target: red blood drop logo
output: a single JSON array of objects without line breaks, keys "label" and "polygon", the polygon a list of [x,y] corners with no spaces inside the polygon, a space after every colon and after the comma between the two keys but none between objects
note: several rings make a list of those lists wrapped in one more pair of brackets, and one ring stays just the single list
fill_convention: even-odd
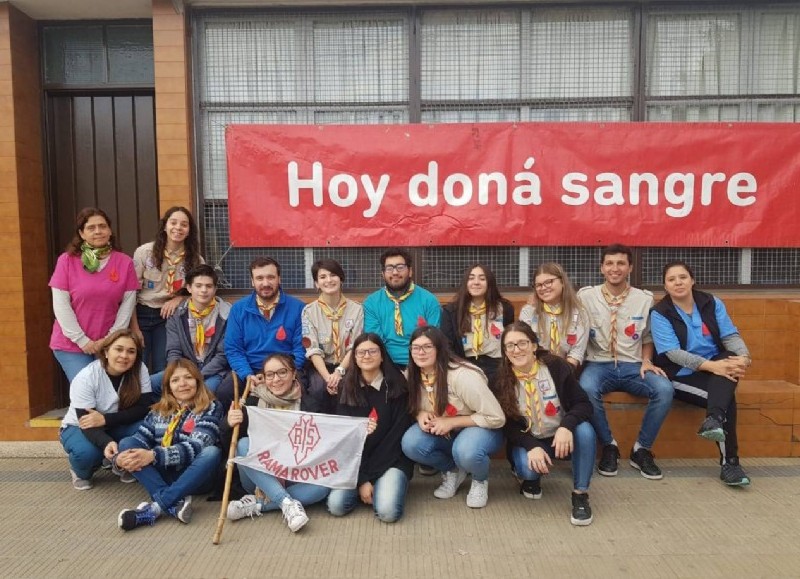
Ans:
[{"label": "red blood drop logo", "polygon": [[417,319],[417,325],[418,327],[422,327],[428,325],[427,321],[426,320],[423,316],[419,315]]},{"label": "red blood drop logo", "polygon": [[189,416],[189,417],[184,423],[182,428],[183,432],[188,433],[189,433],[193,432],[195,425],[195,421],[194,416]]},{"label": "red blood drop logo", "polygon": [[635,324],[631,324],[625,328],[624,332],[628,337],[632,337],[636,332],[636,326]]},{"label": "red blood drop logo", "polygon": [[548,402],[545,408],[545,414],[548,416],[556,416],[558,412],[558,411],[556,407],[552,402],[553,401],[548,401]]},{"label": "red blood drop logo", "polygon": [[568,334],[567,337],[567,344],[571,346],[575,345],[577,341],[577,335],[575,334]]},{"label": "red blood drop logo", "polygon": [[377,409],[373,407],[370,412],[368,416],[368,418],[374,421],[377,421],[378,417]]},{"label": "red blood drop logo", "polygon": [[710,335],[710,331],[705,323],[702,323],[701,331],[703,336],[708,336]]},{"label": "red blood drop logo", "polygon": [[451,404],[448,403],[445,409],[445,414],[448,416],[453,417],[451,416],[456,416],[458,413],[457,409]]},{"label": "red blood drop logo", "polygon": [[277,331],[276,335],[276,339],[280,341],[284,341],[286,339],[287,335],[285,330],[283,326],[281,325]]},{"label": "red blood drop logo", "polygon": [[490,328],[490,333],[491,333],[493,337],[498,338],[502,333],[502,332],[496,325],[492,324]]}]

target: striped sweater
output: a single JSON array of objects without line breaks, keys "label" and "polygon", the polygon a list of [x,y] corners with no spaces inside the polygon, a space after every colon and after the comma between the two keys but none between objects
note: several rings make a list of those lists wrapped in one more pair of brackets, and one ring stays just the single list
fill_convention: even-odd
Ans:
[{"label": "striped sweater", "polygon": [[223,407],[218,401],[214,400],[206,411],[198,415],[192,412],[187,413],[183,418],[173,434],[172,444],[167,448],[160,445],[169,424],[171,416],[163,416],[152,411],[147,415],[134,436],[139,441],[147,448],[155,451],[155,466],[175,468],[181,470],[189,466],[204,448],[218,444],[220,432],[220,423],[224,415]]}]

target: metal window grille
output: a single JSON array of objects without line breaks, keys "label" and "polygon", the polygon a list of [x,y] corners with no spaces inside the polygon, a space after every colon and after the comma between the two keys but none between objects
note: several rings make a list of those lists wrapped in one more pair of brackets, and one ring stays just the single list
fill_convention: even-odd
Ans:
[{"label": "metal window grille", "polygon": [[[800,112],[798,45],[800,38],[800,8],[792,5],[765,6],[755,1],[746,5],[654,8],[643,2],[619,7],[585,5],[400,9],[390,10],[194,11],[193,18],[198,106],[198,153],[207,260],[220,266],[229,288],[249,288],[248,262],[257,255],[269,254],[281,261],[284,285],[291,289],[312,288],[309,267],[319,257],[333,257],[343,263],[349,288],[368,290],[380,285],[379,256],[384,248],[229,248],[224,131],[229,123],[352,124],[523,121],[796,121]],[[577,287],[601,282],[598,247],[508,247],[425,247],[417,249],[417,281],[432,289],[453,290],[469,264],[480,260],[493,269],[502,287],[529,287],[531,271],[544,260],[563,263]],[[640,248],[633,283],[660,287],[661,267],[670,259],[683,258],[693,265],[703,285],[783,285],[800,283],[800,249]]]}]

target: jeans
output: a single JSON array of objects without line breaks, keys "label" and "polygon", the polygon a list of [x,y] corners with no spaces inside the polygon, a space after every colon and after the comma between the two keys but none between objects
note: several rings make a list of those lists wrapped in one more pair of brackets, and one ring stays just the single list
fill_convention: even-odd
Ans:
[{"label": "jeans", "polygon": [[[160,398],[162,393],[162,386],[164,371],[153,374],[150,375],[152,391],[153,391],[154,395]],[[222,375],[215,375],[205,378],[204,379],[204,383],[212,392],[216,392],[217,388],[222,380]]]},{"label": "jeans", "polygon": [[163,371],[166,366],[166,320],[161,317],[160,309],[148,307],[140,304],[136,306],[136,314],[140,330],[144,338],[143,362],[151,372],[156,373]]},{"label": "jeans", "polygon": [[[84,434],[79,426],[69,425],[62,429],[60,433],[60,440],[64,449],[67,453],[70,467],[80,479],[89,480],[92,476],[93,472],[101,466],[104,457],[103,450],[94,445]],[[118,442],[127,437],[131,436],[137,431],[141,421],[130,424],[117,426],[106,430],[107,434],[114,440]]]},{"label": "jeans", "polygon": [[66,376],[67,379],[70,384],[77,374],[85,367],[94,361],[95,356],[81,352],[71,352],[59,350],[53,350],[54,356],[60,365]]},{"label": "jeans", "polygon": [[488,479],[491,455],[501,448],[503,441],[502,431],[482,428],[477,426],[464,428],[458,432],[451,432],[449,438],[423,432],[416,422],[404,433],[401,444],[404,454],[415,462],[435,468],[441,472],[453,471],[457,467],[472,475],[473,480],[484,481]]},{"label": "jeans", "polygon": [[[285,481],[285,487],[283,482],[274,476],[252,468],[241,465],[237,465],[242,486],[249,493],[254,493],[257,486],[269,498],[269,502],[262,503],[261,511],[266,512],[280,509],[281,502],[287,497],[299,501],[302,505],[306,506],[323,501],[328,496],[330,489],[322,486],[299,482]],[[249,448],[249,438],[245,437],[238,441],[236,456],[245,456]]]},{"label": "jeans", "polygon": [[[305,366],[305,371],[307,378],[307,389],[303,392],[302,403],[302,410],[309,412],[313,412],[329,414],[335,414],[338,396],[329,394],[327,390],[327,385],[312,363],[308,362]],[[329,372],[333,372],[335,367],[332,365],[328,365]]]},{"label": "jeans", "polygon": [[615,391],[624,391],[636,396],[648,398],[649,400],[638,436],[638,441],[641,446],[648,449],[652,448],[659,431],[671,407],[673,396],[673,386],[668,378],[648,371],[643,380],[640,375],[641,363],[620,362],[615,366],[614,362],[587,362],[579,380],[581,386],[589,397],[594,410],[591,421],[601,445],[611,444],[613,438],[603,404],[603,395]]},{"label": "jeans", "polygon": [[[375,481],[373,491],[373,502],[372,507],[376,515],[381,521],[389,523],[395,522],[402,517],[408,485],[408,478],[402,470],[392,467],[387,470],[384,474]],[[353,511],[360,501],[359,488],[354,489],[335,489],[331,491],[327,501],[328,511],[335,516],[343,516]]]},{"label": "jeans", "polygon": [[[165,512],[181,500],[192,494],[209,492],[213,483],[213,478],[222,456],[221,450],[215,446],[206,446],[194,459],[191,463],[183,468],[148,465],[139,471],[131,473],[145,488],[153,499]],[[130,449],[150,449],[132,436],[121,441],[119,447],[120,452]]]},{"label": "jeans", "polygon": [[[574,489],[580,491],[588,491],[593,470],[596,447],[596,437],[593,426],[588,422],[583,422],[578,425],[573,433],[574,450],[571,455]],[[512,452],[513,466],[518,477],[524,480],[537,480],[542,476],[529,467],[527,451],[521,447],[513,447]],[[555,448],[551,445],[553,438],[543,439],[545,443],[545,449],[551,458],[555,458]]]}]

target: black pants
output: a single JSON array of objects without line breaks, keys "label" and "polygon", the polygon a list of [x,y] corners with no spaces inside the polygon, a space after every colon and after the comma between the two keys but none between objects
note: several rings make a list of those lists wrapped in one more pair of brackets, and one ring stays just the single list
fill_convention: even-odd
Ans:
[{"label": "black pants", "polygon": [[[710,372],[700,371],[684,376],[677,376],[672,379],[675,390],[674,398],[693,405],[707,409],[707,415],[714,415],[723,419],[726,436],[726,441],[718,443],[722,464],[727,458],[738,457],[737,416],[737,405],[735,396],[736,382]],[[729,351],[715,358],[715,360],[733,356]]]}]

